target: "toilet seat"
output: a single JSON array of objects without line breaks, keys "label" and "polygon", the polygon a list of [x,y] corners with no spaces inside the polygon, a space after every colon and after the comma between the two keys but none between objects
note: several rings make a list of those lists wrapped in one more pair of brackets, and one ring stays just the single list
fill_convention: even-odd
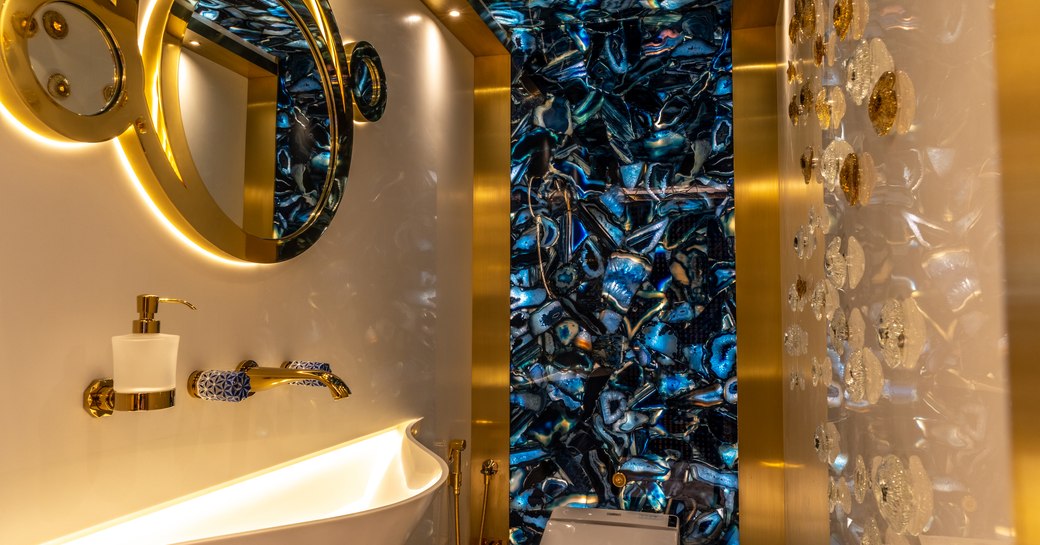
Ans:
[{"label": "toilet seat", "polygon": [[678,545],[678,529],[677,518],[673,515],[587,508],[560,507],[553,511],[547,524],[540,545]]}]

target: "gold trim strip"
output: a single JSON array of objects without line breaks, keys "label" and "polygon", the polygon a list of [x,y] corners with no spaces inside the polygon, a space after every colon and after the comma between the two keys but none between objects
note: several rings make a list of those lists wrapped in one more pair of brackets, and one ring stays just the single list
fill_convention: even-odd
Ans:
[{"label": "gold trim strip", "polygon": [[734,137],[735,180],[734,187],[736,238],[738,380],[740,391],[738,430],[740,450],[739,480],[740,496],[739,504],[741,541],[758,545],[784,544],[785,534],[785,507],[782,358],[779,341],[781,335],[780,236],[779,150],[777,111],[777,60],[775,30],[773,25],[733,31]]},{"label": "gold trim strip", "polygon": [[1040,218],[1036,211],[1040,198],[1040,178],[1035,157],[1040,145],[1040,106],[1035,99],[1040,93],[1040,58],[1035,55],[1035,26],[1040,17],[1040,4],[1033,0],[1002,0],[995,2],[996,48],[1003,175],[1004,226],[1006,250],[1008,353],[1011,406],[1014,485],[1015,531],[1018,545],[1040,545],[1040,435],[1035,424],[1040,415],[1040,367],[1036,363],[1036,355],[1040,352],[1040,291],[1035,287],[1040,274]]}]

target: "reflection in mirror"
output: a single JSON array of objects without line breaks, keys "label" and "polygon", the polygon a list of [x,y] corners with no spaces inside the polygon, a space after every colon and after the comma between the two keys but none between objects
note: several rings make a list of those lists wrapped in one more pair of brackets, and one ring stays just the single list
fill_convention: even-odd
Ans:
[{"label": "reflection in mirror", "polygon": [[102,24],[81,7],[61,1],[42,4],[32,16],[25,31],[32,70],[48,97],[60,106],[79,115],[88,116],[103,113],[113,105],[119,95],[122,73],[122,66],[112,37]]},{"label": "reflection in mirror", "polygon": [[275,3],[242,1],[231,4],[216,0],[201,0],[190,14],[174,9],[174,15],[188,19],[180,64],[180,103],[187,142],[201,177],[222,209],[243,229],[259,238],[286,238],[306,227],[320,205],[329,173],[331,133],[329,109],[319,68],[306,36],[284,7]]}]

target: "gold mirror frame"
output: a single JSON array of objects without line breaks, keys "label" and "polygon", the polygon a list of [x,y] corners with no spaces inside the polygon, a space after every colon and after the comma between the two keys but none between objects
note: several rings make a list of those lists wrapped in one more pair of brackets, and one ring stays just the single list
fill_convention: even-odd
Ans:
[{"label": "gold mirror frame", "polygon": [[138,116],[132,97],[140,96],[143,91],[143,67],[137,54],[125,54],[137,40],[137,3],[126,3],[96,2],[89,0],[61,0],[81,9],[91,16],[98,25],[106,30],[115,46],[122,73],[118,96],[110,107],[98,114],[86,116],[77,114],[56,103],[39,83],[32,69],[24,30],[32,15],[52,0],[4,0],[0,9],[0,42],[3,46],[0,62],[3,66],[0,76],[0,99],[8,110],[25,126],[40,135],[57,141],[88,142],[101,142],[110,140],[127,131]]},{"label": "gold mirror frame", "polygon": [[51,139],[76,142],[99,142],[116,138],[147,195],[163,215],[194,244],[216,255],[254,263],[273,263],[288,260],[309,248],[324,232],[339,206],[351,160],[354,106],[345,52],[327,0],[283,0],[279,1],[308,41],[318,69],[329,114],[330,162],[322,192],[313,211],[299,230],[279,238],[261,237],[240,226],[224,212],[207,189],[192,158],[182,124],[177,87],[181,49],[187,29],[186,20],[171,13],[186,9],[175,0],[147,0],[143,3],[63,0],[90,13],[111,36],[124,69],[119,97],[109,109],[97,115],[85,116],[73,113],[54,102],[40,86],[31,68],[23,25],[47,0],[4,0],[0,12],[0,43],[5,44],[0,59],[5,74],[0,75],[0,99],[13,115],[29,129]]}]

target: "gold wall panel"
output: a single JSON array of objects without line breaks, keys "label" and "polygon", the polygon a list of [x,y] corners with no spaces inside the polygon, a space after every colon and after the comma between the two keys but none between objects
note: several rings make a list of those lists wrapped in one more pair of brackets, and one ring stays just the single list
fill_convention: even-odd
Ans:
[{"label": "gold wall panel", "polygon": [[509,524],[508,490],[509,474],[509,276],[510,254],[509,242],[510,192],[509,164],[510,142],[510,59],[508,55],[475,57],[475,117],[474,138],[475,146],[473,280],[473,339],[472,444],[470,474],[471,490],[471,542],[475,543],[480,518],[482,477],[479,466],[487,458],[499,462],[500,472],[493,477],[489,491],[485,535],[492,540],[507,540]]},{"label": "gold wall panel", "polygon": [[[734,30],[769,27],[771,32],[777,21],[777,16],[782,0],[733,0],[732,17],[732,26]],[[734,49],[735,51],[737,37],[734,35]]]},{"label": "gold wall panel", "polygon": [[1040,433],[1036,424],[1040,415],[1040,367],[1035,360],[1040,350],[1040,290],[1040,217],[1036,210],[1040,202],[1040,172],[1035,157],[1040,144],[1040,58],[1036,54],[1036,24],[1040,19],[1040,4],[1033,0],[1001,0],[996,3],[996,45],[1003,177],[1004,221],[1006,251],[1008,352],[1010,369],[1015,516],[1017,542],[1021,545],[1040,545]]},{"label": "gold wall panel", "polygon": [[[780,202],[778,168],[776,54],[774,26],[766,26],[733,30],[733,49],[735,177],[734,185],[736,236],[738,379],[740,393],[738,427],[740,447],[739,485],[740,489],[740,530],[742,542],[758,545],[784,544],[784,489],[783,384],[780,339],[781,300],[780,271],[781,240],[777,233],[780,226]],[[748,9],[750,2],[738,2],[734,6],[734,24],[743,7]]]}]

